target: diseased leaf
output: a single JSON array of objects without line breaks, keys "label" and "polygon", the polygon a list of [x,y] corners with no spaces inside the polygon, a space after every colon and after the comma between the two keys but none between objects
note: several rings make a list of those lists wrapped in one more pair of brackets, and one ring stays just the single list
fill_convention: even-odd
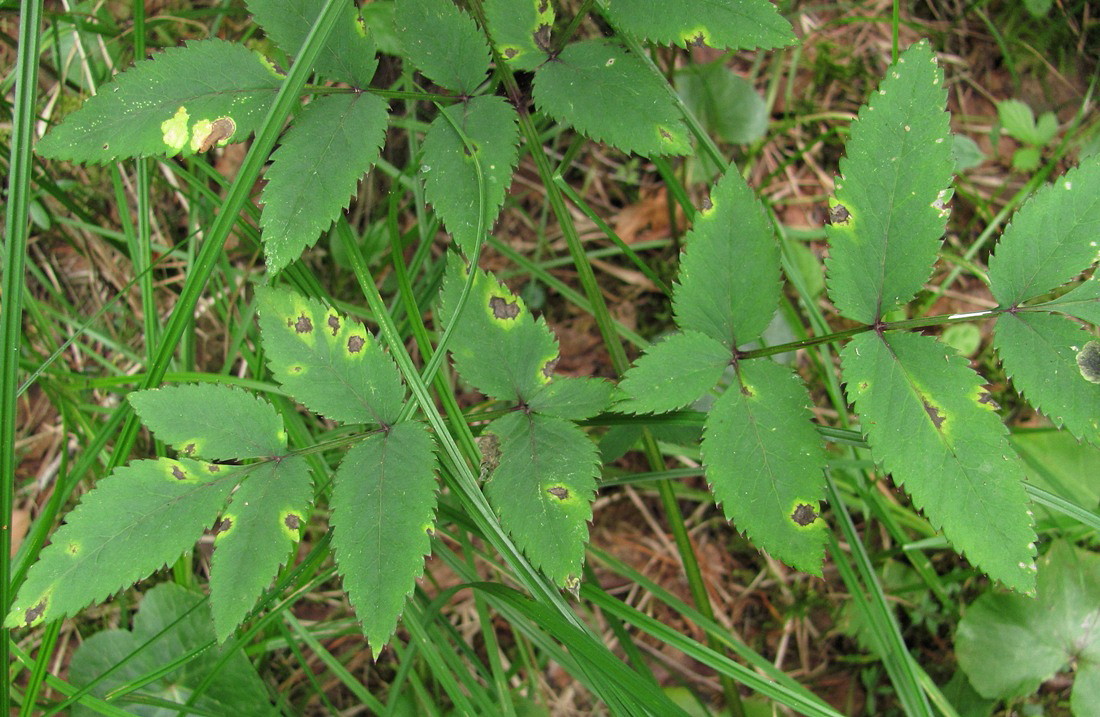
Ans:
[{"label": "diseased leaf", "polygon": [[129,393],[127,398],[143,422],[157,437],[187,457],[211,460],[232,460],[280,455],[287,445],[282,418],[269,403],[246,391],[218,384],[187,384]]},{"label": "diseased leaf", "polygon": [[1051,302],[1046,302],[1041,306],[1048,307],[1052,310],[1072,316],[1095,325],[1100,325],[1100,276],[1096,275]]},{"label": "diseased leaf", "polygon": [[436,496],[434,443],[422,426],[413,422],[403,422],[370,437],[349,450],[336,474],[332,498],[333,546],[345,589],[360,621],[372,652],[376,656],[392,635],[407,598],[423,571],[424,557],[430,550],[430,537],[434,532]]},{"label": "diseased leaf", "polygon": [[627,397],[616,405],[616,410],[631,413],[660,413],[679,409],[689,404],[714,387],[732,361],[733,355],[729,347],[706,335],[695,331],[688,330],[681,333],[673,334],[647,348],[645,352],[624,375],[619,387]]},{"label": "diseased leaf", "polygon": [[624,151],[647,155],[681,155],[691,152],[687,131],[663,81],[651,73],[642,61],[619,46],[603,40],[588,40],[569,45],[556,57],[538,69],[535,75],[533,95],[538,108],[559,122],[572,127],[594,140],[608,144]]},{"label": "diseased leaf", "polygon": [[499,439],[500,461],[486,483],[485,493],[500,517],[503,526],[531,561],[555,583],[568,589],[575,589],[579,583],[588,535],[587,522],[592,518],[591,504],[595,491],[595,478],[598,472],[598,453],[595,446],[576,425],[556,417],[515,412],[506,415],[490,424],[487,431]]},{"label": "diseased leaf", "polygon": [[947,350],[931,337],[903,332],[860,333],[842,351],[842,369],[849,399],[856,407],[875,459],[907,490],[917,508],[977,567],[1012,589],[1027,593],[1034,589],[1034,539],[1020,461],[1007,442],[1005,427],[993,411],[978,375],[969,368],[967,360]]},{"label": "diseased leaf", "polygon": [[685,240],[686,249],[682,255],[678,283],[674,291],[673,304],[677,322],[681,329],[699,331],[732,349],[757,339],[769,324],[778,305],[780,288],[779,252],[771,222],[767,218],[759,201],[737,171],[730,171],[719,180],[711,194],[710,205],[699,214]]},{"label": "diseased leaf", "polygon": [[228,143],[242,141],[260,127],[283,80],[266,59],[238,44],[213,39],[188,43],[185,47],[169,49],[123,72],[36,144],[36,151],[43,157],[83,163],[103,163],[129,157],[189,155]]},{"label": "diseased leaf", "polygon": [[[489,234],[503,204],[518,158],[519,135],[514,108],[501,97],[479,96],[447,108],[433,120],[424,138],[421,171],[424,177],[426,197],[466,256],[472,258],[478,237],[477,232],[480,191],[476,161],[479,165],[485,191],[484,206],[483,235]],[[453,125],[459,126],[473,147],[472,155]]]},{"label": "diseased leaf", "polygon": [[802,571],[820,575],[826,534],[824,519],[818,515],[825,492],[825,458],[820,439],[810,420],[810,403],[805,387],[790,369],[765,359],[739,362],[741,385],[731,385],[716,401],[705,422],[702,450],[708,483],[729,520],[753,542],[774,557]]},{"label": "diseased leaf", "polygon": [[402,409],[405,393],[397,367],[366,328],[319,302],[286,290],[262,287],[257,292],[260,302],[259,319],[269,368],[276,379],[293,397],[315,412],[337,421],[386,425],[396,422]]},{"label": "diseased leaf", "polygon": [[54,533],[51,544],[42,550],[38,561],[32,566],[4,623],[7,627],[30,626],[72,615],[92,602],[101,602],[113,593],[132,584],[178,558],[195,543],[205,529],[212,524],[241,475],[230,466],[200,463],[187,458],[137,461],[116,470],[82,498],[80,504],[67,514],[66,523]]},{"label": "diseased leaf", "polygon": [[212,560],[210,581],[211,605],[218,641],[225,641],[248,614],[261,594],[273,581],[280,567],[285,564],[300,536],[300,531],[308,519],[313,490],[308,465],[303,457],[294,456],[266,462],[251,468],[215,526],[215,550]]},{"label": "diseased leaf", "polygon": [[456,7],[452,0],[397,0],[395,10],[395,24],[408,58],[417,69],[436,84],[458,94],[471,95],[484,80],[490,66],[490,52],[482,32],[471,17]]},{"label": "diseased leaf", "polygon": [[550,37],[555,17],[553,6],[549,0],[485,0],[483,6],[491,36],[498,52],[515,70],[532,70],[547,59],[547,52],[550,48]]},{"label": "diseased leaf", "polygon": [[1010,225],[1006,228],[989,264],[990,287],[995,299],[1005,308],[1017,306],[1028,299],[1042,295],[1070,281],[1096,262],[1100,251],[1100,157],[1091,157],[1053,183],[1045,186],[1033,195],[1014,216]]},{"label": "diseased leaf", "polygon": [[1043,412],[1058,427],[1065,426],[1075,437],[1100,444],[1100,386],[1083,376],[1077,362],[1078,353],[1095,337],[1071,319],[1042,312],[1021,312],[1001,314],[996,323],[994,344],[1006,371],[1016,387],[1034,407]]},{"label": "diseased leaf", "polygon": [[304,109],[287,132],[280,147],[273,153],[262,196],[263,210],[260,221],[267,266],[271,273],[278,272],[299,257],[304,249],[313,245],[321,234],[328,229],[355,193],[359,181],[377,160],[384,140],[388,119],[388,106],[385,100],[366,92],[327,95],[316,98]]},{"label": "diseased leaf", "polygon": [[834,220],[827,228],[831,253],[826,261],[828,293],[841,314],[864,323],[874,323],[889,311],[911,299],[921,289],[935,261],[948,214],[949,185],[954,167],[943,75],[927,42],[922,40],[903,53],[852,125],[835,192]]},{"label": "diseased leaf", "polygon": [[611,401],[614,385],[602,378],[556,376],[528,401],[528,408],[535,412],[570,420],[585,420],[605,410]]},{"label": "diseased leaf", "polygon": [[659,9],[654,7],[651,0],[612,0],[606,8],[613,22],[618,28],[640,38],[661,44],[684,47],[704,45],[719,49],[769,49],[793,44],[797,41],[790,25],[777,11],[776,7],[766,0],[664,0]]},{"label": "diseased leaf", "polygon": [[[314,65],[314,71],[329,79],[364,88],[370,84],[378,64],[375,45],[359,16],[355,4],[349,0],[344,0],[343,15],[333,28]],[[324,2],[317,0],[247,0],[247,7],[266,34],[291,58],[297,54],[324,6]]]}]

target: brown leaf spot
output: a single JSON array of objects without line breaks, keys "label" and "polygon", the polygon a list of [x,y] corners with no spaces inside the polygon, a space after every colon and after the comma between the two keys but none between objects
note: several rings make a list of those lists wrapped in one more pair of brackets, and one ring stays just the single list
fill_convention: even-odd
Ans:
[{"label": "brown leaf spot", "polygon": [[1000,408],[1000,406],[994,399],[991,393],[985,391],[981,391],[978,399],[979,403],[991,406],[995,410]]},{"label": "brown leaf spot", "polygon": [[713,208],[713,203],[709,196],[703,199],[701,206],[702,211],[708,211]]},{"label": "brown leaf spot", "polygon": [[289,514],[285,517],[284,522],[285,526],[291,530],[299,530],[301,523],[299,516],[293,514]]},{"label": "brown leaf spot", "polygon": [[705,35],[701,32],[692,38],[688,44],[694,47],[705,47]]},{"label": "brown leaf spot", "polygon": [[942,425],[945,419],[945,417],[940,413],[939,409],[928,402],[921,399],[924,407],[935,428],[939,429]]},{"label": "brown leaf spot", "polygon": [[203,139],[198,151],[205,152],[213,148],[217,143],[227,139],[233,135],[236,130],[235,122],[231,118],[224,117],[214,120],[207,135]]},{"label": "brown leaf spot", "polygon": [[183,452],[188,455],[193,455],[197,446],[193,442],[186,445]]},{"label": "brown leaf spot", "polygon": [[659,128],[659,132],[661,136],[664,140],[670,141],[672,140],[672,136],[667,130],[663,128]]},{"label": "brown leaf spot", "polygon": [[332,332],[333,337],[337,336],[340,329],[341,323],[339,317],[335,315],[329,315],[327,319],[327,324]]},{"label": "brown leaf spot", "polygon": [[358,353],[362,350],[365,344],[365,339],[361,336],[353,335],[348,338],[347,345],[348,352],[353,354]]},{"label": "brown leaf spot", "polygon": [[549,0],[541,0],[538,6],[537,12],[540,14],[547,12],[549,5]]},{"label": "brown leaf spot", "polygon": [[172,465],[172,476],[178,480],[186,480],[187,476],[185,472],[177,465]]},{"label": "brown leaf spot", "polygon": [[212,473],[216,473],[220,471],[220,467],[216,464],[209,464],[207,467],[208,472]]},{"label": "brown leaf spot", "polygon": [[47,600],[43,599],[33,607],[29,609],[25,612],[25,618],[24,620],[25,624],[29,625],[41,616],[45,611],[47,604]]},{"label": "brown leaf spot", "polygon": [[224,518],[217,522],[212,531],[215,536],[221,533],[228,531],[232,526],[232,519],[228,518]]},{"label": "brown leaf spot", "polygon": [[518,54],[518,50],[514,48],[508,48],[503,52],[505,59],[511,60]]},{"label": "brown leaf spot", "polygon": [[555,486],[548,489],[547,488],[547,492],[560,500],[565,500],[569,498],[569,491],[565,488],[561,486]]},{"label": "brown leaf spot", "polygon": [[830,224],[842,224],[847,223],[850,217],[850,213],[847,208],[842,205],[838,204],[830,209],[827,221]]},{"label": "brown leaf spot", "polygon": [[309,317],[304,314],[302,314],[293,325],[295,331],[300,334],[312,332],[313,328],[313,324]]},{"label": "brown leaf spot", "polygon": [[533,35],[533,40],[536,46],[545,52],[551,51],[551,26],[548,24],[543,24],[538,27]]},{"label": "brown leaf spot", "polygon": [[108,151],[109,149],[109,145],[108,143],[104,143],[102,146],[102,150],[104,151]]},{"label": "brown leaf spot", "polygon": [[740,391],[745,397],[751,398],[755,396],[754,392],[746,385],[742,385]]},{"label": "brown leaf spot", "polygon": [[72,542],[65,547],[69,555],[74,556],[79,553],[79,544]]},{"label": "brown leaf spot", "polygon": [[560,355],[556,356],[545,364],[544,365],[541,370],[544,377],[551,378],[557,365],[560,360]]},{"label": "brown leaf spot", "polygon": [[495,318],[500,319],[514,319],[519,315],[520,311],[518,302],[508,302],[504,297],[494,296],[489,299],[489,306]]},{"label": "brown leaf spot", "polygon": [[1076,362],[1083,378],[1092,383],[1100,384],[1100,342],[1096,341],[1088,341],[1078,353],[1076,357]]},{"label": "brown leaf spot", "polygon": [[799,525],[804,527],[810,524],[816,520],[817,515],[812,505],[806,504],[798,504],[791,516],[792,521]]}]

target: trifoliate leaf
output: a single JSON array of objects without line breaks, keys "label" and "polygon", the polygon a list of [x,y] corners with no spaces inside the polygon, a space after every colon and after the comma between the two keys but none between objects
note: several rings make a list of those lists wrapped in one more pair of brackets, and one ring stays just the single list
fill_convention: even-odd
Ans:
[{"label": "trifoliate leaf", "polygon": [[[480,201],[479,168],[485,192],[482,228],[483,236],[490,234],[505,198],[518,158],[519,135],[515,109],[502,98],[494,96],[480,96],[447,108],[433,120],[424,138],[421,170],[425,183],[425,195],[465,255],[472,258],[478,237],[477,230]],[[465,134],[473,149],[467,147],[455,125]]]},{"label": "trifoliate leaf", "polygon": [[125,71],[37,143],[36,150],[41,156],[84,163],[102,163],[130,157],[189,155],[231,142],[241,142],[261,126],[283,80],[266,59],[240,45],[214,39],[189,43],[185,47],[169,49]]},{"label": "trifoliate leaf", "polygon": [[319,302],[283,289],[261,288],[257,291],[260,301],[259,317],[264,348],[271,373],[293,397],[312,410],[334,420],[388,425],[397,421],[403,406],[405,393],[397,366],[366,328]]},{"label": "trifoliate leaf", "polygon": [[559,122],[573,127],[590,138],[625,151],[646,155],[681,155],[691,152],[687,131],[662,79],[651,73],[642,61],[619,46],[603,40],[588,40],[569,45],[556,57],[538,69],[535,76],[533,96],[538,108]]},{"label": "trifoliate leaf", "polygon": [[333,546],[344,586],[375,657],[392,635],[407,598],[423,571],[424,557],[430,550],[429,538],[434,532],[436,496],[434,443],[420,424],[404,422],[369,437],[349,450],[336,474],[332,498]]},{"label": "trifoliate leaf", "polygon": [[826,534],[824,519],[818,515],[825,492],[825,458],[820,439],[810,420],[810,402],[805,387],[791,370],[764,358],[739,363],[741,385],[732,385],[720,396],[706,418],[702,447],[707,480],[718,503],[722,504],[726,517],[755,544],[778,559],[802,571],[820,575]]},{"label": "trifoliate leaf", "polygon": [[626,397],[616,405],[615,410],[632,413],[659,413],[679,409],[689,404],[714,387],[732,361],[733,355],[729,347],[702,333],[689,330],[668,337],[648,347],[645,352],[624,375],[619,387]]},{"label": "trifoliate leaf", "polygon": [[263,210],[260,221],[267,265],[270,272],[277,273],[299,257],[304,249],[313,245],[347,206],[360,180],[378,158],[384,140],[388,117],[388,106],[384,99],[365,93],[327,95],[314,99],[297,118],[272,156],[262,196]]},{"label": "trifoliate leaf", "polygon": [[922,40],[903,53],[852,125],[836,188],[835,220],[827,227],[831,254],[826,262],[829,296],[843,315],[864,323],[874,323],[889,311],[910,300],[921,289],[935,261],[949,212],[946,207],[954,164],[942,72],[928,43]]},{"label": "trifoliate leaf", "polygon": [[547,52],[550,48],[550,37],[555,17],[553,6],[549,0],[485,0],[483,5],[491,36],[499,54],[516,70],[532,70],[547,59]]},{"label": "trifoliate leaf", "polygon": [[142,421],[157,437],[187,457],[211,460],[232,460],[282,455],[286,446],[286,435],[281,417],[269,403],[246,391],[218,384],[189,384],[129,393],[128,399]]},{"label": "trifoliate leaf", "polygon": [[452,0],[397,0],[395,11],[396,28],[409,60],[427,77],[440,86],[459,94],[470,96],[483,81],[490,67],[490,52],[483,34],[471,17],[456,7]]},{"label": "trifoliate leaf", "polygon": [[605,410],[609,405],[615,386],[602,378],[556,376],[528,401],[528,408],[535,412],[570,420],[585,420]]},{"label": "trifoliate leaf", "polygon": [[179,558],[215,520],[227,497],[241,477],[238,469],[184,459],[177,460],[163,459],[135,461],[100,481],[71,512],[32,566],[4,623],[7,627],[30,626],[72,615],[92,602],[99,602]]},{"label": "trifoliate leaf", "polygon": [[903,332],[860,333],[842,351],[842,367],[849,400],[855,405],[875,459],[907,490],[917,508],[977,567],[1014,590],[1029,592],[1034,588],[1034,541],[1021,463],[1007,441],[1005,427],[992,408],[979,376],[970,369],[967,360],[949,351],[931,337]]},{"label": "trifoliate leaf", "polygon": [[719,49],[769,49],[794,44],[796,40],[790,25],[777,11],[776,7],[766,0],[709,0],[705,3],[694,0],[664,0],[658,9],[648,0],[611,0],[608,4],[608,12],[616,27],[637,37],[660,44],[684,47],[703,45]]}]

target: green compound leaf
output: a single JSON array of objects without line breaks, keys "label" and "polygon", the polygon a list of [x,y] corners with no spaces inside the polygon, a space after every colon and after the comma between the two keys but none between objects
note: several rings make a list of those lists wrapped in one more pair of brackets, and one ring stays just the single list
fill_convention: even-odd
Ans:
[{"label": "green compound leaf", "polygon": [[1094,337],[1079,324],[1069,319],[1045,313],[1031,311],[1003,314],[996,322],[994,345],[1012,382],[1034,407],[1040,410],[1058,427],[1064,426],[1076,437],[1100,444],[1100,386],[1086,378],[1078,365],[1077,356]]},{"label": "green compound leaf", "polygon": [[499,439],[500,462],[488,479],[484,491],[501,519],[501,523],[529,559],[556,584],[572,590],[578,586],[588,537],[587,523],[592,517],[591,503],[595,492],[595,478],[598,473],[598,451],[582,430],[572,423],[556,417],[515,412],[498,419],[485,429]]},{"label": "green compound leaf", "polygon": [[[449,346],[458,372],[482,393],[496,399],[523,402],[531,400],[542,387],[550,382],[559,354],[557,341],[542,319],[535,320],[522,300],[496,279],[480,269],[475,269],[475,279],[470,297],[457,323]],[[468,268],[457,254],[451,254],[441,293],[441,320],[444,325],[451,320],[468,276]]]},{"label": "green compound leaf", "polygon": [[232,460],[282,455],[286,446],[286,435],[281,417],[269,403],[246,391],[218,384],[189,384],[129,393],[128,399],[142,421],[157,437],[187,457],[211,460]]},{"label": "green compound leaf", "polygon": [[397,0],[395,10],[395,25],[409,60],[427,77],[440,86],[458,94],[471,95],[484,80],[490,66],[490,52],[483,34],[471,17],[457,8],[451,0]]},{"label": "green compound leaf", "polygon": [[672,299],[677,322],[681,329],[698,331],[732,348],[756,340],[770,322],[779,302],[780,288],[780,270],[779,251],[773,228],[756,196],[736,171],[731,171],[719,180],[712,191],[709,205],[700,212],[685,240],[686,248],[681,259],[679,279]]},{"label": "green compound leaf", "polygon": [[588,377],[574,377],[556,376],[529,400],[528,408],[535,412],[569,420],[584,420],[598,414],[606,409],[610,403],[615,386],[604,379]]},{"label": "green compound leaf", "polygon": [[336,474],[332,498],[331,520],[336,561],[349,597],[375,657],[392,635],[406,600],[423,571],[424,557],[430,550],[429,538],[434,532],[436,495],[434,442],[422,426],[412,422],[404,422],[372,436],[349,450]]},{"label": "green compound leaf", "polygon": [[1002,307],[1014,307],[1026,300],[1046,293],[1070,281],[1097,261],[1100,251],[1100,157],[1093,157],[1065,174],[1062,178],[1036,192],[1013,217],[989,263],[989,277],[992,293]]},{"label": "green compound leaf", "polygon": [[992,408],[979,376],[969,368],[968,361],[927,336],[891,331],[883,335],[868,332],[854,337],[842,351],[842,368],[849,399],[855,406],[875,458],[907,490],[917,508],[976,566],[1012,589],[1027,593],[1034,589],[1034,534],[1030,520],[1022,466],[1006,439],[1006,430]]},{"label": "green compound leaf", "polygon": [[777,11],[776,7],[766,0],[666,0],[657,9],[650,0],[609,0],[607,10],[614,24],[620,29],[640,38],[660,44],[684,47],[704,45],[718,49],[769,49],[795,44],[797,40],[790,25]]},{"label": "green compound leaf", "polygon": [[259,317],[264,347],[272,374],[292,396],[313,411],[336,421],[388,425],[398,420],[406,394],[397,367],[366,328],[319,302],[282,289],[261,288],[257,291],[260,301]]},{"label": "green compound leaf", "polygon": [[538,108],[559,122],[573,127],[593,140],[606,143],[624,151],[647,155],[683,155],[691,151],[688,134],[664,82],[650,72],[642,61],[619,46],[603,40],[588,40],[569,45],[555,58],[538,69],[535,76],[533,96]]},{"label": "green compound leaf", "polygon": [[645,352],[624,375],[619,387],[627,397],[614,406],[617,411],[632,413],[660,413],[679,409],[691,403],[715,386],[731,363],[733,355],[729,347],[702,333],[689,330],[674,334],[647,348]]},{"label": "green compound leaf", "polygon": [[[518,158],[519,134],[515,109],[502,98],[494,96],[480,96],[445,109],[431,124],[424,138],[421,171],[424,177],[426,197],[466,256],[472,257],[478,237],[477,232],[480,192],[476,161],[479,165],[485,189],[483,233],[489,235],[503,204]],[[454,125],[459,126],[473,147],[472,155]]]},{"label": "green compound leaf", "polygon": [[100,481],[69,514],[31,569],[4,624],[8,627],[30,626],[72,615],[90,603],[104,601],[109,595],[132,584],[173,561],[190,548],[216,518],[231,490],[241,478],[237,469],[185,459],[162,459],[135,461]]},{"label": "green compound leaf", "polygon": [[851,127],[851,137],[846,146],[846,157],[841,160],[832,222],[827,228],[831,256],[826,260],[828,288],[831,299],[843,315],[870,324],[915,295],[929,275],[936,257],[949,212],[945,205],[950,195],[948,188],[954,167],[943,75],[927,42],[922,40],[903,53]]},{"label": "green compound leaf", "polygon": [[[364,88],[371,82],[378,64],[374,42],[360,18],[355,3],[345,0],[343,16],[333,28],[314,65],[314,71],[329,79]],[[300,49],[325,3],[316,0],[247,0],[248,8],[266,35],[288,55],[293,57]]]},{"label": "green compound leaf", "polygon": [[226,640],[247,615],[265,588],[269,586],[300,537],[300,531],[307,519],[314,492],[308,467],[303,457],[288,457],[252,466],[215,527],[215,551],[213,555],[210,580],[211,600],[215,629],[219,641]]},{"label": "green compound leaf", "polygon": [[1072,316],[1096,325],[1100,325],[1100,276],[1094,276],[1058,298],[1043,304],[1044,308],[1048,307],[1052,310]]},{"label": "green compound leaf", "polygon": [[824,520],[817,515],[825,492],[825,457],[819,437],[810,420],[810,401],[802,381],[788,368],[765,359],[740,362],[741,386],[733,385],[715,402],[705,422],[702,449],[707,479],[726,516],[750,540],[776,558],[800,570],[820,576],[826,535]]},{"label": "green compound leaf", "polygon": [[547,0],[485,0],[483,5],[487,23],[497,51],[515,70],[532,70],[546,60],[550,44],[550,37],[555,15],[551,2]]},{"label": "green compound leaf", "polygon": [[276,273],[298,258],[304,249],[313,245],[347,205],[359,181],[377,160],[384,140],[388,119],[388,103],[381,98],[365,93],[322,95],[307,105],[288,131],[281,145],[272,156],[262,196],[263,210],[260,221],[267,265],[270,272]]},{"label": "green compound leaf", "polygon": [[205,40],[166,50],[150,59],[136,63],[59,124],[36,145],[37,152],[44,157],[83,163],[103,163],[130,157],[189,155],[228,143],[242,141],[258,129],[272,103],[283,79],[264,58],[240,45],[217,40]]}]

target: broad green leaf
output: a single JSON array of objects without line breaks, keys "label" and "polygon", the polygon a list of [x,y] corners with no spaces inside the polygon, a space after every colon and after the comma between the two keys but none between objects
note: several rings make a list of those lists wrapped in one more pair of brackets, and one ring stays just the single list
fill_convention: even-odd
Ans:
[{"label": "broad green leaf", "polygon": [[128,399],[142,421],[159,439],[188,457],[209,460],[231,460],[281,455],[286,447],[286,438],[282,418],[269,403],[244,390],[217,384],[188,384],[129,393]]},{"label": "broad green leaf", "polygon": [[407,598],[423,570],[425,555],[430,552],[430,537],[434,532],[436,493],[434,444],[429,434],[416,422],[404,422],[369,437],[349,450],[336,474],[331,504],[335,557],[347,592],[375,657],[392,635]]},{"label": "broad green leaf", "polygon": [[595,478],[598,472],[598,453],[594,444],[576,425],[563,419],[531,413],[514,412],[494,421],[486,430],[499,438],[500,461],[486,483],[485,492],[501,520],[503,526],[531,561],[556,584],[572,590],[579,585],[588,533],[587,522],[592,518],[591,504],[595,491]]},{"label": "broad green leaf", "polygon": [[[493,398],[521,402],[529,401],[551,379],[559,354],[557,341],[542,319],[535,320],[521,298],[492,276],[479,269],[475,269],[475,282],[468,301],[457,324],[449,346],[458,372],[481,392]],[[442,324],[450,322],[468,275],[468,270],[461,257],[452,253],[442,287],[440,309]]]},{"label": "broad green leaf", "polygon": [[214,39],[189,43],[183,48],[171,48],[123,72],[36,144],[36,152],[45,157],[83,163],[102,163],[130,157],[189,155],[228,143],[242,141],[259,128],[283,80],[266,59],[238,44]]},{"label": "broad green leaf", "polygon": [[1021,463],[1006,440],[1006,429],[992,408],[979,376],[970,369],[967,361],[928,336],[904,332],[870,333],[856,335],[842,351],[842,367],[849,400],[855,405],[875,459],[907,490],[917,508],[977,567],[1014,590],[1029,592],[1034,588],[1034,541]]},{"label": "broad green leaf", "polygon": [[379,52],[396,56],[401,54],[401,44],[395,26],[395,5],[393,0],[374,0],[361,6],[360,13],[365,25],[369,28],[370,35],[376,44]]},{"label": "broad green leaf", "polygon": [[573,127],[590,138],[625,151],[646,155],[683,155],[692,151],[687,131],[662,79],[651,73],[643,62],[620,46],[604,40],[588,40],[569,45],[556,57],[538,69],[535,75],[533,95],[538,108],[559,122]]},{"label": "broad green leaf", "polygon": [[388,119],[388,106],[385,100],[367,93],[349,93],[322,96],[314,99],[296,119],[271,159],[262,196],[263,210],[260,221],[267,266],[270,272],[277,273],[299,257],[304,249],[313,245],[321,234],[328,229],[355,193],[359,181],[377,160],[384,140]]},{"label": "broad green leaf", "polygon": [[1042,306],[1048,307],[1052,310],[1072,316],[1095,325],[1100,325],[1100,276],[1095,275],[1058,298],[1049,302],[1045,302]]},{"label": "broad green leaf", "polygon": [[[189,703],[193,713],[247,717],[279,714],[272,705],[266,686],[244,651],[237,647],[231,655],[227,645],[204,649],[214,637],[209,609],[203,603],[203,596],[174,583],[161,583],[145,592],[133,621],[133,630],[104,630],[84,639],[72,656],[68,674],[69,681],[76,687],[91,685],[90,694],[102,698],[126,685],[141,684],[135,690],[126,689],[111,702],[129,714],[162,717],[179,712],[148,704],[147,699],[165,700],[184,708],[201,684],[204,690]],[[101,713],[78,702],[72,708],[72,717],[90,717]],[[150,682],[145,679],[148,675],[159,674],[164,666],[187,659],[182,665]]]},{"label": "broad green leaf", "polygon": [[109,595],[132,584],[173,561],[191,547],[206,528],[212,525],[241,474],[231,467],[202,463],[183,458],[178,460],[162,459],[137,461],[118,469],[95,486],[71,512],[32,566],[5,621],[6,627],[30,626],[72,615],[90,603],[104,601]]},{"label": "broad green leaf", "polygon": [[729,143],[744,144],[756,141],[765,135],[768,124],[768,109],[766,103],[749,82],[737,75],[721,61],[704,64],[691,64],[676,73],[676,89],[688,106],[709,131]]},{"label": "broad green leaf", "polygon": [[1100,444],[1100,385],[1086,380],[1077,364],[1077,354],[1094,337],[1079,324],[1067,318],[1045,313],[1028,311],[1002,314],[996,323],[994,345],[1012,382],[1034,407],[1040,410],[1058,427],[1064,426],[1076,437]]},{"label": "broad green leaf", "polygon": [[[329,79],[364,88],[370,84],[378,64],[374,43],[360,18],[355,5],[351,0],[342,0],[345,4],[343,15],[331,32],[314,65],[314,71]],[[289,56],[296,56],[324,5],[323,0],[247,0],[247,7],[267,36]]]},{"label": "broad green leaf", "polygon": [[[956,633],[956,652],[960,665],[977,691],[985,697],[1010,698],[1031,695],[1044,682],[1067,668],[1076,668],[1077,677],[1071,700],[1073,713],[1080,716],[1094,714],[1097,703],[1090,700],[1100,675],[1100,631],[1096,631],[1097,607],[1100,602],[1100,556],[1073,547],[1068,543],[1058,540],[1040,560],[1036,598],[992,592],[985,593],[966,610]],[[1077,694],[1083,685],[1085,694]]]},{"label": "broad green leaf", "polygon": [[585,420],[605,410],[610,403],[615,386],[602,378],[556,376],[528,401],[528,408],[535,412],[570,420]]},{"label": "broad green leaf", "polygon": [[[433,120],[424,138],[421,171],[424,177],[426,197],[466,256],[472,257],[478,237],[477,232],[480,191],[476,161],[479,165],[485,192],[484,203],[483,235],[490,234],[505,198],[518,158],[519,135],[514,108],[501,97],[479,96],[447,108]],[[471,144],[472,154],[453,125],[459,126]]]},{"label": "broad green leaf", "polygon": [[810,419],[810,401],[803,383],[790,369],[764,358],[739,363],[741,385],[731,385],[718,399],[706,418],[702,446],[707,479],[717,502],[721,504],[727,518],[755,544],[778,559],[802,571],[820,575],[824,552],[825,522],[818,514],[825,491],[825,457],[820,439]]},{"label": "broad green leaf", "polygon": [[471,95],[484,80],[490,66],[490,52],[483,34],[471,17],[456,7],[452,0],[397,0],[395,10],[395,25],[409,60],[429,79],[442,87],[462,95]]},{"label": "broad green leaf", "polygon": [[483,6],[491,36],[498,52],[515,70],[532,70],[546,60],[550,44],[550,37],[555,17],[553,6],[549,0],[485,0]]},{"label": "broad green leaf", "polygon": [[216,633],[220,641],[226,640],[247,615],[264,589],[268,587],[290,554],[308,517],[313,491],[309,470],[304,457],[292,456],[259,464],[249,471],[216,525],[215,550],[212,560],[210,581],[211,603]]},{"label": "broad green leaf", "polygon": [[618,387],[627,397],[615,405],[617,411],[632,413],[660,413],[679,409],[689,404],[714,387],[732,361],[733,355],[729,347],[702,333],[686,329],[683,333],[673,334],[647,348],[624,375]]},{"label": "broad green leaf", "polygon": [[686,247],[681,259],[678,283],[674,291],[673,306],[680,329],[699,331],[732,349],[757,339],[768,325],[778,305],[780,289],[779,251],[772,225],[754,194],[737,171],[730,171],[719,180],[712,191],[708,205],[699,213],[691,230],[685,238]]},{"label": "broad green leaf", "polygon": [[797,40],[789,23],[779,15],[775,6],[766,0],[664,0],[658,9],[650,0],[608,0],[607,9],[613,22],[618,28],[638,37],[660,44],[674,44],[685,48],[704,45],[719,49],[769,49],[795,44]]},{"label": "broad green leaf", "polygon": [[1004,232],[989,265],[990,286],[994,297],[1002,307],[1015,307],[1028,299],[1042,295],[1068,282],[1095,263],[1100,251],[1100,157],[1093,157],[1067,172],[1063,177],[1037,191],[1020,209]]},{"label": "broad green leaf", "polygon": [[952,139],[952,151],[955,161],[955,172],[960,173],[979,166],[986,160],[985,154],[974,140],[965,135],[954,135]]},{"label": "broad green leaf", "polygon": [[922,287],[935,261],[949,211],[946,207],[954,164],[942,72],[926,40],[904,51],[853,123],[835,190],[834,220],[827,228],[831,254],[826,262],[829,296],[843,315],[864,323],[874,323],[889,311],[911,299]]},{"label": "broad green leaf", "polygon": [[315,412],[337,421],[386,425],[396,422],[402,409],[405,393],[397,367],[366,328],[319,302],[284,289],[261,288],[257,291],[260,301],[259,316],[264,348],[272,375],[293,397]]}]

